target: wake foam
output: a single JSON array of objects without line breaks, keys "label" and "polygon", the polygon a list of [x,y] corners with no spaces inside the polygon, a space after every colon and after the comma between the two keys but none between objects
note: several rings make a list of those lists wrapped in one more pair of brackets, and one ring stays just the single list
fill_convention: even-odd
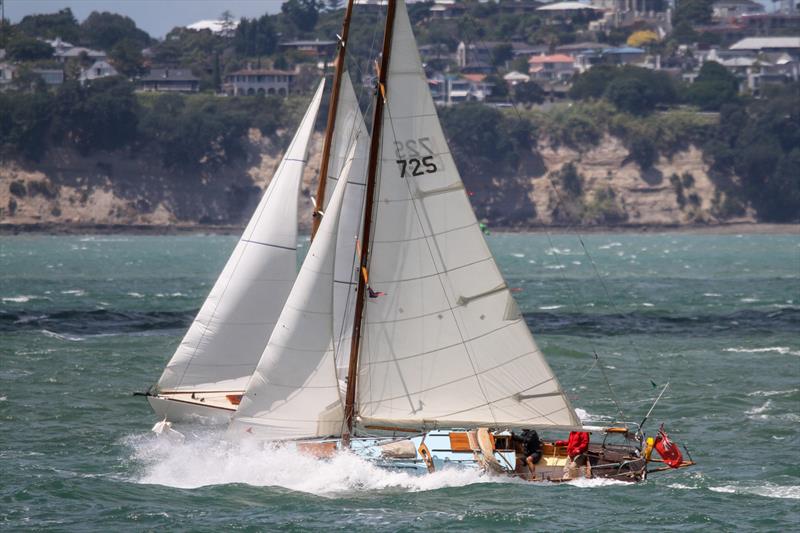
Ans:
[{"label": "wake foam", "polygon": [[221,440],[222,432],[190,436],[182,443],[159,439],[154,435],[141,435],[129,437],[125,442],[133,451],[133,460],[139,472],[132,481],[144,484],[155,484],[179,488],[195,488],[212,485],[239,483],[255,486],[271,486],[324,496],[334,496],[338,494],[392,489],[413,492],[465,486],[478,483],[523,483],[509,478],[490,477],[477,470],[455,467],[442,469],[432,474],[420,475],[407,472],[383,469],[368,461],[349,453],[341,453],[328,460],[319,460],[300,454],[289,448],[276,448],[257,442],[230,442]]}]

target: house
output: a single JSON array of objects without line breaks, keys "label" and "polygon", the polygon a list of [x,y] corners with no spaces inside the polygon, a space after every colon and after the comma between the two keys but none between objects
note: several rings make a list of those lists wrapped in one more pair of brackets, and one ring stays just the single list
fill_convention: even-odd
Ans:
[{"label": "house", "polygon": [[1,90],[13,82],[14,76],[16,70],[16,66],[6,63],[0,63],[0,90]]},{"label": "house", "polygon": [[514,86],[520,83],[524,83],[530,81],[530,76],[520,72],[516,71],[512,71],[503,76],[504,81],[510,86]]},{"label": "house", "polygon": [[31,69],[31,72],[41,77],[46,85],[59,85],[63,84],[64,80],[64,71],[60,69]]},{"label": "house", "polygon": [[783,52],[788,54],[795,58],[800,57],[800,37],[750,37],[745,38],[730,46],[730,50],[735,51],[775,52]]},{"label": "house", "polygon": [[603,12],[603,9],[587,4],[575,1],[564,1],[547,4],[536,9],[539,14],[563,18],[579,15],[595,13],[599,15]]},{"label": "house", "polygon": [[200,79],[193,75],[189,69],[167,69],[153,69],[147,74],[143,76],[136,81],[137,89],[144,92],[199,92]]},{"label": "house", "polygon": [[276,95],[285,96],[290,93],[293,80],[296,73],[292,71],[288,71],[269,69],[244,69],[226,75],[223,90],[227,95]]},{"label": "house", "polygon": [[725,20],[734,19],[743,15],[763,13],[766,12],[764,6],[752,0],[716,0],[712,6],[713,18],[717,20]]},{"label": "house", "polygon": [[82,83],[96,79],[101,78],[118,75],[118,73],[112,65],[105,61],[97,61],[89,67],[81,70],[79,81]]},{"label": "house", "polygon": [[647,52],[641,48],[626,46],[616,47],[606,48],[601,51],[605,62],[616,65],[641,64],[644,60]]},{"label": "house", "polygon": [[777,12],[769,13],[746,14],[738,18],[737,21],[745,26],[746,31],[748,35],[768,36],[783,35],[797,35],[800,31],[800,13],[796,12],[782,13]]},{"label": "house", "polygon": [[294,50],[303,55],[314,58],[332,58],[336,51],[337,41],[326,40],[322,41],[317,39],[315,40],[298,40],[279,43],[279,47],[284,50]]},{"label": "house", "polygon": [[466,8],[461,4],[456,2],[456,0],[434,0],[434,4],[430,7],[429,11],[432,18],[443,19],[449,19],[458,18],[464,15]]},{"label": "house", "polygon": [[529,73],[532,79],[548,81],[565,81],[569,79],[575,71],[575,59],[571,56],[563,54],[543,55],[533,56],[529,59]]},{"label": "house", "polygon": [[105,52],[83,47],[73,45],[59,38],[45,41],[53,47],[54,51],[53,57],[60,62],[63,63],[71,59],[80,59],[84,57],[89,60],[96,61],[103,61],[107,59],[107,55]]}]

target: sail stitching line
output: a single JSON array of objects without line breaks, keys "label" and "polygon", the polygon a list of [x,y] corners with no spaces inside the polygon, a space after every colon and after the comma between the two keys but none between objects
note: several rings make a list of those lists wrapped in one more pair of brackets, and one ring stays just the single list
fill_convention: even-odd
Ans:
[{"label": "sail stitching line", "polygon": [[264,242],[247,239],[241,239],[241,242],[256,244],[271,247],[283,249],[291,251],[295,251],[298,249],[295,247],[291,247]]}]

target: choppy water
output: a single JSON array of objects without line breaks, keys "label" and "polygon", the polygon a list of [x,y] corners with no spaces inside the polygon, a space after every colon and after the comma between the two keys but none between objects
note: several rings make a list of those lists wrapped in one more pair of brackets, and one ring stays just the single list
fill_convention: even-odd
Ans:
[{"label": "choppy water", "polygon": [[184,445],[157,442],[148,431],[155,420],[144,401],[129,394],[155,382],[236,241],[227,236],[155,237],[0,237],[0,529],[116,530],[187,529],[202,531],[290,529],[422,530],[452,528],[477,530],[656,529],[797,529],[800,514],[800,235],[664,235],[592,235],[584,239],[604,283],[600,283],[575,236],[495,235],[488,239],[538,340],[576,407],[590,419],[606,421],[616,414],[600,369],[592,364],[595,350],[628,418],[639,420],[656,394],[649,381],[673,384],[654,413],[651,430],[664,421],[674,440],[688,445],[699,467],[654,477],[636,487],[594,480],[565,485],[533,485],[487,479],[473,472],[445,471],[422,477],[380,470],[347,455],[326,463],[220,443],[216,435],[195,428]]}]

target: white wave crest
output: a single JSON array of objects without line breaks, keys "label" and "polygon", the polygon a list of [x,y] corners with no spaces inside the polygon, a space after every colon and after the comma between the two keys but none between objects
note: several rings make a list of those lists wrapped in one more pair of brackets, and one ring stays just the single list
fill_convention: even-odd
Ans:
[{"label": "white wave crest", "polygon": [[622,243],[618,242],[614,242],[604,245],[598,246],[598,249],[604,250],[606,249],[610,249],[614,247],[618,247],[622,246]]},{"label": "white wave crest", "polygon": [[793,389],[784,390],[776,391],[755,391],[747,394],[747,396],[754,397],[752,396],[763,397],[780,396],[784,395],[788,395],[800,392],[800,389]]},{"label": "white wave crest", "polygon": [[364,459],[349,453],[340,453],[327,460],[321,460],[300,454],[289,448],[276,448],[260,443],[222,441],[217,434],[204,434],[198,438],[188,438],[182,443],[171,442],[151,435],[130,437],[126,443],[133,448],[133,460],[141,466],[139,476],[133,481],[144,484],[155,484],[181,488],[194,488],[211,485],[242,483],[255,486],[276,486],[307,493],[333,496],[337,494],[389,489],[398,489],[412,492],[433,490],[442,488],[492,482],[508,483],[515,482],[509,478],[490,477],[477,470],[453,467],[442,469],[432,474],[416,475],[406,472],[383,469]]},{"label": "white wave crest", "polygon": [[41,332],[44,336],[60,340],[64,340],[73,342],[77,342],[85,340],[85,338],[80,336],[67,334],[61,334],[47,330],[48,329],[42,329]]},{"label": "white wave crest", "polygon": [[754,415],[761,414],[768,410],[772,405],[772,400],[767,400],[762,406],[758,407],[754,407],[746,411],[745,414],[750,415]]},{"label": "white wave crest", "polygon": [[734,484],[708,488],[712,491],[722,493],[755,495],[765,497],[785,499],[800,499],[800,486],[794,485],[779,485],[767,482],[762,484]]},{"label": "white wave crest", "polygon": [[789,347],[781,346],[777,346],[773,347],[753,348],[736,347],[723,349],[724,352],[743,353],[777,353],[781,355],[791,355],[800,356],[800,351],[793,350]]}]

